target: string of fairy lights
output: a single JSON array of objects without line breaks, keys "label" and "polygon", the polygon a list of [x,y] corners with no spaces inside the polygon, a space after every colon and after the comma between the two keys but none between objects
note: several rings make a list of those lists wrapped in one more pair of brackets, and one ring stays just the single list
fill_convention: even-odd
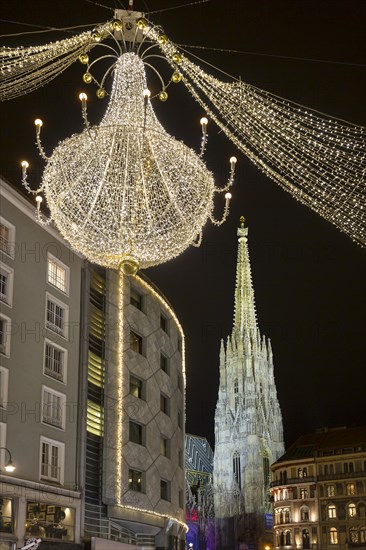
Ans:
[{"label": "string of fairy lights", "polygon": [[[184,249],[178,241],[188,202],[199,203],[197,223],[188,215],[192,231],[185,232],[185,244],[200,243],[204,222],[211,217],[216,224],[222,223],[212,217],[214,191],[228,191],[233,179],[233,163],[228,186],[217,190],[198,155],[192,157],[177,145],[165,156],[167,134],[152,112],[150,97],[141,102],[141,85],[132,92],[140,98],[131,102],[130,91],[117,94],[115,86],[105,117],[98,128],[88,126],[83,134],[65,140],[48,160],[43,181],[39,189],[44,192],[56,224],[60,223],[61,214],[75,199],[74,218],[64,225],[64,234],[78,250],[86,248],[86,255],[92,254],[93,260],[110,266],[116,262],[102,261],[106,255],[121,258],[121,249],[105,246],[110,236],[123,240],[126,254],[133,257],[149,245],[153,233],[159,237],[154,254],[159,256],[158,262],[148,257],[137,261],[142,266],[154,265],[177,255]],[[366,245],[364,180],[366,169],[365,128],[332,118],[237,80],[225,82],[213,77],[192,61],[158,28],[144,18],[135,20],[137,33],[143,34],[143,41],[157,45],[173,70],[171,82],[182,82],[207,115],[256,166],[295,198],[332,223],[359,244]],[[120,32],[125,52],[124,21],[115,20],[68,39],[36,47],[0,49],[0,99],[10,99],[36,89],[61,72],[76,59],[87,65],[84,83],[98,82],[90,71],[89,53],[97,44],[111,38],[116,42],[116,31]],[[121,181],[121,176],[135,177],[131,170],[125,167],[137,161],[139,176],[135,181],[134,191],[125,191],[123,206],[108,193],[104,195],[105,181]],[[176,182],[171,190],[163,183],[152,196],[146,183],[148,178],[155,187],[158,180],[166,182],[166,174],[178,173],[185,180],[180,162],[181,158],[186,158],[185,170],[190,162],[198,177],[193,185],[193,177],[178,191]],[[113,127],[121,127],[122,102],[140,108],[139,124],[132,123],[137,111],[123,112],[127,117],[123,139]],[[85,174],[95,168],[94,149],[104,161],[94,173],[104,182],[100,190],[97,184],[86,184]],[[119,215],[128,211],[127,219],[138,231],[140,242],[135,241],[135,234],[121,228]],[[126,164],[119,168],[113,155],[123,146],[128,152]],[[134,70],[145,56],[139,45],[128,66]],[[82,228],[90,230],[96,238],[95,245],[81,237]],[[109,219],[108,224],[99,223],[112,208],[120,208]],[[165,102],[168,96],[163,80],[158,97]],[[206,145],[206,117],[202,125],[203,134],[201,157]],[[113,67],[124,65],[119,61],[127,55],[120,49]],[[96,95],[102,99],[107,94],[100,84]],[[230,192],[227,197],[223,219],[227,217]],[[128,78],[126,71],[118,80],[120,89],[122,80]],[[52,188],[57,174],[60,185]],[[86,105],[84,99],[83,114],[86,121]],[[83,196],[84,191],[88,196],[88,207]],[[134,148],[140,153],[134,153],[131,144],[135,138]],[[99,205],[99,198],[103,196],[104,206]],[[104,249],[99,257],[96,248]],[[161,198],[168,195],[166,202]]]}]

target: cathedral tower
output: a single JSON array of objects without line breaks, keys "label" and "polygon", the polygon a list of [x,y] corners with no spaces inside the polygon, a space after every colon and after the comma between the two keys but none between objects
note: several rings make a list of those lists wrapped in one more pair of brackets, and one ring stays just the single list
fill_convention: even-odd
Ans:
[{"label": "cathedral tower", "polygon": [[270,513],[269,487],[270,481],[270,465],[284,453],[282,418],[275,385],[272,351],[270,341],[261,336],[257,323],[247,240],[248,230],[244,225],[244,220],[242,216],[238,230],[238,251],[233,332],[225,344],[221,341],[220,358],[220,382],[215,417],[215,444],[214,467],[215,513],[217,519],[230,518],[242,518],[243,531],[247,531],[247,535],[238,533],[237,526],[235,537],[236,541],[257,538],[251,528],[248,536],[248,517],[255,518],[257,527],[266,513]]}]

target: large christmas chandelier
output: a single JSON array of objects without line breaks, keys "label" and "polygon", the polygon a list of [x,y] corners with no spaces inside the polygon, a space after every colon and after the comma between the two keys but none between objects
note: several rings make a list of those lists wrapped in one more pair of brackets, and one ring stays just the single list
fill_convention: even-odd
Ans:
[{"label": "large christmas chandelier", "polygon": [[[341,120],[337,120],[237,80],[225,82],[213,77],[196,64],[165,35],[160,28],[143,18],[141,13],[116,10],[116,19],[93,30],[63,41],[39,47],[7,49],[0,49],[0,99],[10,99],[40,86],[63,71],[73,61],[79,60],[88,66],[83,81],[98,84],[97,95],[101,98],[105,96],[104,79],[100,82],[90,73],[89,53],[100,42],[106,47],[109,38],[120,42],[125,50],[134,51],[140,55],[141,42],[149,43],[148,50],[156,45],[173,70],[170,82],[182,82],[206,113],[241,151],[262,171],[298,200],[329,221],[363,247],[366,242],[365,212],[366,208],[365,186],[366,162],[365,128]],[[79,188],[81,173],[83,179],[95,162],[91,160],[92,142],[100,148],[107,160],[107,154],[103,144],[102,132],[112,134],[106,128],[111,120],[112,98],[118,96],[114,85],[106,117],[98,128],[87,128],[80,140],[74,136],[59,146],[48,162],[42,187],[57,222],[47,191],[56,191],[51,187],[52,166],[69,164],[79,176],[70,187],[68,195],[67,185],[53,202],[54,209],[61,209],[63,198],[72,202]],[[204,177],[205,184],[196,182],[200,190],[193,191],[194,186],[169,195],[174,203],[176,197],[196,197],[196,191],[203,200],[197,204],[200,223],[212,216],[213,181],[209,186]],[[141,131],[136,141],[148,160],[152,148],[146,144],[154,134],[154,151],[164,149],[163,142],[167,135],[157,121],[147,99],[145,124],[152,119],[156,132],[146,125],[146,140],[141,142]],[[131,243],[124,251],[136,256],[154,230],[160,237],[164,232],[159,224],[154,227],[154,206],[136,242],[124,227],[120,234]],[[117,237],[118,216],[128,211],[127,201],[130,205],[131,219],[141,221],[142,195],[138,192],[146,176],[136,179],[136,194],[124,194],[122,210],[111,221]],[[175,207],[166,207],[145,190],[143,195],[146,205],[159,205],[159,212],[167,215],[165,229],[169,232],[186,214],[178,200]],[[88,195],[96,192],[98,196],[90,212],[86,209],[87,219],[85,227],[98,223],[92,216],[99,209],[105,216],[105,211],[99,202],[102,196],[114,208],[121,206],[119,201],[110,200],[111,194],[104,195],[105,185],[101,189],[94,183],[86,186]],[[65,221],[65,236],[71,232],[74,246],[78,245],[75,228],[82,234],[83,225],[75,218],[72,232]],[[106,176],[115,177],[116,186],[120,185],[123,170],[119,173],[111,157]],[[65,152],[67,145],[71,148],[76,145],[89,154],[89,159],[77,153],[76,158],[69,160]],[[172,245],[172,255],[178,254],[185,247],[175,236],[170,240],[165,233],[165,241]],[[117,76],[125,62],[117,63],[115,81],[121,81],[128,75]],[[151,265],[165,260],[162,253],[161,260],[141,259],[141,265]],[[104,231],[109,233],[103,225],[96,242],[105,245]],[[163,101],[168,98],[164,81],[158,97]],[[178,149],[170,157],[179,172]],[[195,156],[198,174],[204,174],[204,168]],[[187,229],[186,246],[195,239]],[[129,159],[135,159],[136,152],[129,148]],[[150,163],[145,162],[143,170],[150,174]],[[138,57],[134,56],[130,66],[139,65]],[[204,137],[201,154],[205,145],[206,122],[203,122]],[[83,206],[74,209],[82,216]],[[192,232],[198,230],[198,223],[192,225]],[[113,141],[112,149],[116,150],[117,142]],[[201,214],[206,199],[205,215]],[[130,129],[134,127],[129,116]],[[81,162],[76,170],[77,158]]]},{"label": "large christmas chandelier", "polygon": [[[114,64],[114,79],[110,98],[105,115],[98,126],[90,126],[86,114],[86,93],[81,94],[86,129],[80,134],[74,135],[60,143],[48,159],[40,142],[41,119],[36,120],[38,146],[46,164],[41,185],[35,192],[40,206],[41,192],[45,195],[52,218],[61,233],[74,249],[82,253],[91,261],[110,268],[122,267],[125,273],[131,274],[138,270],[165,262],[181,253],[191,244],[199,244],[203,227],[209,218],[216,224],[222,223],[227,216],[231,194],[227,192],[233,181],[236,158],[232,158],[228,184],[222,189],[216,189],[213,176],[200,157],[183,143],[170,136],[157,119],[150,101],[143,61],[134,53],[123,53]],[[218,221],[213,218],[214,196],[218,192],[225,192],[226,201],[222,220]],[[23,162],[23,182],[30,191],[27,181],[27,163]],[[205,144],[205,129],[207,122],[204,118],[202,122]]]}]

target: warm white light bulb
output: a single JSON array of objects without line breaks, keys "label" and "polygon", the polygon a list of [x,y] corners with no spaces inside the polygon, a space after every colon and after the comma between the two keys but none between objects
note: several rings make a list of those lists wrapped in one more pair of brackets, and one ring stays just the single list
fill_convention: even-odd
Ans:
[{"label": "warm white light bulb", "polygon": [[200,120],[200,124],[203,126],[207,126],[208,122],[208,119],[206,117],[202,117]]},{"label": "warm white light bulb", "polygon": [[41,127],[43,125],[43,121],[41,119],[37,118],[34,122],[34,123],[37,127]]},{"label": "warm white light bulb", "polygon": [[232,198],[232,194],[229,192],[228,191],[225,195],[225,199],[228,200],[230,200]]},{"label": "warm white light bulb", "polygon": [[234,156],[230,158],[230,162],[231,164],[235,164],[237,162],[237,158]]},{"label": "warm white light bulb", "polygon": [[36,197],[36,201],[39,205],[43,200],[42,197],[39,195],[37,196]]},{"label": "warm white light bulb", "polygon": [[24,160],[24,161],[21,162],[21,163],[22,168],[26,168],[25,169],[29,167],[29,163],[28,162]]},{"label": "warm white light bulb", "polygon": [[83,92],[79,94],[79,99],[82,101],[86,101],[87,99],[87,94]]},{"label": "warm white light bulb", "polygon": [[16,468],[10,460],[9,463],[4,467],[5,471],[10,473],[14,472]]},{"label": "warm white light bulb", "polygon": [[143,90],[143,95],[145,99],[146,99],[150,98],[151,94],[150,90],[146,88],[146,89]]}]

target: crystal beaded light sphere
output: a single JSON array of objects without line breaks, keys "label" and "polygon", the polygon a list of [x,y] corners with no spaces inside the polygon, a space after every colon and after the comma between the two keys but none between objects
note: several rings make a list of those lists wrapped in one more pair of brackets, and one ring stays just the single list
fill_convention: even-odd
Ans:
[{"label": "crystal beaded light sphere", "polygon": [[150,102],[143,94],[147,86],[143,62],[135,53],[126,53],[121,56],[116,63],[111,95],[106,112],[99,126],[94,126],[61,142],[48,160],[43,176],[42,185],[52,217],[62,235],[75,249],[83,254],[91,261],[107,267],[116,268],[125,264],[127,270],[147,267],[163,263],[181,253],[196,239],[212,212],[215,187],[213,177],[197,154],[182,142],[175,139],[167,133],[157,119]]}]

